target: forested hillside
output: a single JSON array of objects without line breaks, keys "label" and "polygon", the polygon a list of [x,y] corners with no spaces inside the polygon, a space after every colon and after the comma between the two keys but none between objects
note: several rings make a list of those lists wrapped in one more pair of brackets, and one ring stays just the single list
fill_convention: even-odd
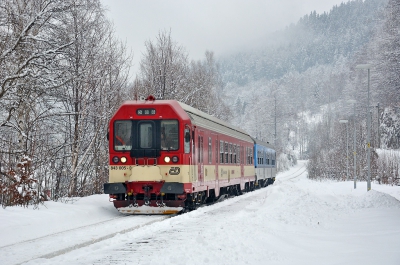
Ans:
[{"label": "forested hillside", "polygon": [[369,42],[373,33],[381,19],[381,12],[387,1],[383,0],[370,0],[364,1],[356,0],[333,7],[329,13],[318,14],[314,11],[300,19],[296,24],[292,24],[284,30],[277,32],[267,37],[268,41],[263,49],[252,51],[246,51],[221,60],[221,70],[224,82],[233,82],[239,85],[244,85],[264,78],[268,80],[280,78],[289,72],[302,73],[314,66],[335,63],[341,57],[351,57],[365,45]]},{"label": "forested hillside", "polygon": [[[346,141],[346,126],[339,123],[339,119],[348,119],[349,129],[356,128],[357,176],[366,177],[366,139],[367,127],[366,122],[367,104],[367,70],[357,69],[357,64],[371,64],[370,109],[372,118],[371,141],[372,148],[399,148],[400,130],[398,126],[398,110],[400,100],[399,59],[399,1],[365,0],[367,1],[351,1],[332,8],[330,12],[322,14],[312,12],[281,32],[277,32],[270,36],[271,43],[266,43],[263,49],[245,52],[220,60],[223,79],[226,84],[224,91],[226,101],[231,107],[234,114],[233,122],[243,127],[259,138],[276,143],[277,148],[286,155],[302,158],[311,158],[310,165],[327,170],[318,171],[318,175],[324,175],[335,178],[343,178],[343,170],[346,166]],[[373,166],[377,174],[378,156],[373,154]]]}]

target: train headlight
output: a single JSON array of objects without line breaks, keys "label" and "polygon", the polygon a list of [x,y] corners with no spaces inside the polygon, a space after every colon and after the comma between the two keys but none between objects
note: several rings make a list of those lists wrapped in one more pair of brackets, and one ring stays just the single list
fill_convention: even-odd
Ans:
[{"label": "train headlight", "polygon": [[127,158],[125,157],[121,157],[120,161],[123,163],[126,163],[127,162]]},{"label": "train headlight", "polygon": [[172,162],[175,163],[176,163],[180,160],[179,159],[177,156],[173,156],[172,158]]},{"label": "train headlight", "polygon": [[118,163],[119,161],[119,157],[115,156],[114,156],[112,160],[114,163]]},{"label": "train headlight", "polygon": [[168,163],[171,161],[170,157],[168,156],[167,155],[164,159],[165,162]]}]

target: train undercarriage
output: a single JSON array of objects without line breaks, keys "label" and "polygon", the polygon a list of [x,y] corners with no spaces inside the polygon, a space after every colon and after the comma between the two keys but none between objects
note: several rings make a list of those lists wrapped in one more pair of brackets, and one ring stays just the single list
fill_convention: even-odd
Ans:
[{"label": "train undercarriage", "polygon": [[242,191],[239,184],[220,188],[218,196],[216,196],[215,190],[211,189],[207,191],[202,191],[190,193],[183,192],[178,194],[176,193],[167,193],[163,192],[161,183],[136,183],[133,187],[133,183],[125,184],[108,184],[110,190],[117,185],[123,185],[127,192],[110,194],[110,199],[119,212],[126,214],[175,214],[195,210],[202,205],[206,205],[221,201],[229,197],[238,196],[246,192],[252,191],[259,188],[265,187],[273,183],[275,179],[271,179],[259,180],[258,181],[245,183],[245,187]]}]

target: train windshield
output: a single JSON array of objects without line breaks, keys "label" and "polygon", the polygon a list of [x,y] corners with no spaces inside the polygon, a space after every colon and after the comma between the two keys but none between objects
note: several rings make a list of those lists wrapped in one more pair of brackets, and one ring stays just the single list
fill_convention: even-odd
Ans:
[{"label": "train windshield", "polygon": [[161,150],[176,150],[179,148],[178,127],[178,121],[176,120],[162,120],[161,123],[161,136],[160,134],[161,140]]},{"label": "train windshield", "polygon": [[149,149],[156,150],[179,150],[178,120],[118,120],[114,122],[114,150],[119,151],[129,151],[134,150],[134,154],[142,154],[139,150]]},{"label": "train windshield", "polygon": [[132,121],[126,120],[118,120],[120,121],[115,121],[114,126],[114,149],[120,151],[131,150],[132,148]]}]

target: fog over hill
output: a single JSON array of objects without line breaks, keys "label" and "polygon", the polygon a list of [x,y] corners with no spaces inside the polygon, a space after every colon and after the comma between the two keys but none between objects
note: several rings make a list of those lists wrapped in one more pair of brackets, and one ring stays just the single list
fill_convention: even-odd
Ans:
[{"label": "fog over hill", "polygon": [[[399,68],[399,48],[400,38],[398,33],[400,10],[398,1],[367,0],[363,1],[355,0],[331,8],[330,12],[319,14],[313,11],[300,19],[297,23],[269,36],[268,41],[262,49],[240,52],[229,57],[219,58],[220,69],[225,86],[222,92],[225,103],[230,106],[233,114],[232,122],[243,127],[254,136],[275,143],[278,149],[284,153],[298,157],[302,159],[324,154],[326,159],[332,159],[343,151],[344,145],[337,144],[345,137],[345,126],[340,126],[338,120],[344,118],[349,119],[349,128],[356,128],[356,148],[359,153],[359,174],[364,177],[366,135],[367,129],[366,109],[368,97],[367,89],[368,85],[367,70],[357,69],[355,65],[369,63],[371,72],[370,87],[370,107],[372,119],[371,144],[373,148],[399,148],[400,131],[397,107],[400,100],[400,80],[398,76]],[[322,118],[316,123],[308,123],[316,115]],[[335,169],[335,177],[340,176],[339,169]],[[357,100],[354,105],[348,100]],[[320,152],[326,148],[328,153]]]},{"label": "fog over hill", "polygon": [[264,47],[257,50],[246,51],[227,57],[221,58],[220,64],[224,82],[233,82],[239,85],[244,85],[262,79],[270,80],[283,77],[287,73],[296,71],[302,73],[312,67],[320,65],[331,65],[338,61],[341,56],[351,58],[370,41],[372,36],[382,19],[383,10],[388,0],[373,0],[361,1],[357,0],[341,4],[332,8],[329,13],[318,14],[314,11],[302,17],[296,24],[292,24],[284,30],[268,35]]}]

